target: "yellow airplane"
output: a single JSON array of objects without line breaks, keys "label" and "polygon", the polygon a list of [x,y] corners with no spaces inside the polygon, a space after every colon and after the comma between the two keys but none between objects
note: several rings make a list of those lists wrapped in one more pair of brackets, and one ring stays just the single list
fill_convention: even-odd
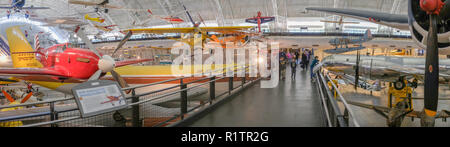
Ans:
[{"label": "yellow airplane", "polygon": [[[242,39],[246,38],[247,34],[246,34],[241,31],[247,30],[254,27],[250,26],[229,26],[227,27],[197,27],[175,28],[145,28],[133,29],[125,30],[124,32],[126,33],[131,31],[134,34],[144,33],[149,34],[154,34],[177,33],[181,33],[182,35],[181,39],[176,39],[174,40],[180,41],[186,43],[191,46],[191,48],[197,43],[202,43],[202,45],[205,44],[207,38],[209,38],[213,41],[218,43],[223,47],[225,47],[227,41],[236,43],[239,42],[243,42]],[[213,35],[210,38],[207,32],[217,32],[223,34],[242,34],[238,36],[231,36],[221,40],[217,36]],[[202,34],[202,36],[201,40],[198,40],[196,42],[192,36],[188,36],[185,34]]]},{"label": "yellow airplane", "polygon": [[406,53],[405,49],[394,49],[396,50],[392,50],[390,53],[391,55],[395,55],[402,56],[406,55]]},{"label": "yellow airplane", "polygon": [[85,17],[86,20],[88,20],[97,22],[102,23],[106,20],[100,17],[94,18],[89,16],[89,14],[86,14]]},{"label": "yellow airplane", "polygon": [[[230,41],[236,43],[247,37],[251,33],[242,32],[245,30],[249,30],[253,26],[236,26],[214,27],[199,27],[201,22],[204,23],[202,18],[199,18],[203,21],[195,23],[193,19],[189,12],[183,4],[183,7],[188,17],[192,24],[192,27],[180,28],[147,28],[131,29],[123,31],[126,33],[131,32],[134,34],[140,33],[157,34],[174,33],[178,33],[182,34],[180,39],[176,40],[181,41],[187,43],[193,50],[194,44],[201,43],[204,45],[207,38],[209,38],[213,41],[219,43],[222,47],[226,47],[226,41]],[[233,35],[240,34],[240,36],[236,37],[235,36],[227,37],[227,40],[221,40],[214,35],[210,38],[207,32],[216,32],[224,35],[226,34]],[[193,36],[183,35],[185,34],[202,34],[201,40],[195,40]]]}]

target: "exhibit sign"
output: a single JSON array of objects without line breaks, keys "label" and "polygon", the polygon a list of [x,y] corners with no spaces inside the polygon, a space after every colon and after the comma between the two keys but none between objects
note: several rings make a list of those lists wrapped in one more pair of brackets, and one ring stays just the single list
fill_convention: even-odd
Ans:
[{"label": "exhibit sign", "polygon": [[77,86],[72,89],[73,93],[82,117],[88,117],[108,112],[119,110],[124,108],[128,106],[125,96],[123,92],[117,82],[111,81],[106,81],[98,80],[96,81],[89,81],[84,83]]}]

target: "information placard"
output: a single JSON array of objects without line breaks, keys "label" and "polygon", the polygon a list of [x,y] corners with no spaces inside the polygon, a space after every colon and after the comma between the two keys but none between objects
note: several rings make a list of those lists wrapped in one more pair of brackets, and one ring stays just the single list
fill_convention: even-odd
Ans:
[{"label": "information placard", "polygon": [[96,81],[89,81],[81,84],[73,88],[72,91],[75,98],[82,117],[87,117],[97,115],[99,114],[117,110],[127,107],[127,102],[124,94],[117,82],[111,81],[104,81],[98,80]]}]

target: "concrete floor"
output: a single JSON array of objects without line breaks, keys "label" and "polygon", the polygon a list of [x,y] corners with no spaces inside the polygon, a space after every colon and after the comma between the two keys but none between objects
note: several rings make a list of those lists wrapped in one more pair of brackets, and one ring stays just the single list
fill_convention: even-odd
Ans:
[{"label": "concrete floor", "polygon": [[293,82],[290,77],[290,69],[286,70],[287,77],[286,81],[280,81],[278,88],[268,89],[261,89],[259,82],[238,95],[230,101],[220,106],[191,125],[193,127],[324,127],[325,125],[319,98],[317,90],[311,82],[309,76],[309,72],[303,71],[299,68],[297,71],[297,79]]}]

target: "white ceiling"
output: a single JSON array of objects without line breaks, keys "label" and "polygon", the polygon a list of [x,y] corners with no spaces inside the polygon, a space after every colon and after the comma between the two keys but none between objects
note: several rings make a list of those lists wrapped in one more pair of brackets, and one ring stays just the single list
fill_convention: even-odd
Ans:
[{"label": "white ceiling", "polygon": [[[110,0],[111,5],[123,6],[128,9],[151,9],[153,14],[166,16],[169,15],[178,16],[187,21],[188,19],[184,13],[178,13],[183,10],[182,5],[186,6],[193,16],[196,21],[199,14],[205,20],[215,21],[220,23],[223,22],[223,25],[235,25],[239,23],[243,23],[245,18],[255,16],[259,10],[266,16],[276,16],[280,18],[323,17],[330,16],[323,13],[314,12],[310,12],[306,14],[302,13],[306,7],[327,7],[348,8],[369,10],[400,14],[407,14],[407,0]],[[26,0],[26,6],[34,5],[35,6],[47,6],[52,8],[48,10],[37,10],[32,13],[40,17],[54,17],[73,16],[81,18],[87,13],[94,12],[94,7],[87,7],[78,5],[68,4],[68,0]],[[106,19],[106,25],[116,24],[122,29],[131,27],[133,21],[139,22],[148,19],[148,13],[144,12],[132,12],[116,10],[110,10],[109,14],[101,16]],[[157,19],[150,21],[149,25],[165,25],[167,23]],[[6,11],[0,11],[0,16],[6,16]],[[2,0],[1,4],[8,3],[7,0]],[[95,28],[91,28],[92,33],[96,32]],[[92,13],[93,18],[99,14]],[[100,1],[98,0],[84,0],[87,1]]]}]

